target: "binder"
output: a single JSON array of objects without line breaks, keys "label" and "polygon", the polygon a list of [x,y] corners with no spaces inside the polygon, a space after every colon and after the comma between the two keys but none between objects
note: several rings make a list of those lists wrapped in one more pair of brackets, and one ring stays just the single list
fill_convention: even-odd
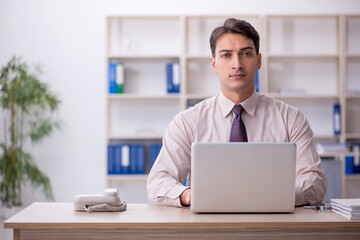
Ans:
[{"label": "binder", "polygon": [[180,67],[179,63],[169,63],[166,65],[166,69],[167,87],[167,92],[170,93],[179,93],[180,83]]},{"label": "binder", "polygon": [[128,145],[120,145],[121,152],[120,163],[120,174],[129,174],[130,172],[130,149]]},{"label": "binder", "polygon": [[117,92],[116,81],[116,63],[109,63],[109,70],[108,74],[109,86],[109,93],[112,94],[116,93]]},{"label": "binder", "polygon": [[335,103],[334,105],[333,112],[333,130],[335,135],[339,135],[341,132],[341,120],[340,105],[339,103]]},{"label": "binder", "polygon": [[350,175],[355,173],[354,166],[354,156],[345,156],[345,173],[346,175]]},{"label": "binder", "polygon": [[115,171],[115,147],[112,145],[108,145],[108,174],[113,174],[117,173]]},{"label": "binder", "polygon": [[121,151],[121,145],[115,145],[114,148],[114,155],[113,155],[114,157],[113,162],[114,170],[114,174],[120,174],[122,169],[121,168],[121,156],[122,158]]},{"label": "binder", "polygon": [[117,63],[116,66],[116,93],[123,93],[124,83],[124,64],[122,63]]},{"label": "binder", "polygon": [[130,174],[137,174],[137,147],[134,145],[130,145]]},{"label": "binder", "polygon": [[150,171],[153,165],[156,160],[158,155],[160,152],[162,145],[163,144],[152,144],[154,145],[150,145],[149,154],[149,164],[148,171]]},{"label": "binder", "polygon": [[139,174],[145,174],[146,169],[145,158],[145,146],[143,145],[137,145],[136,148],[137,165],[136,169],[136,173]]},{"label": "binder", "polygon": [[260,88],[259,83],[259,71],[256,71],[255,82],[255,91],[258,92],[259,92]]}]

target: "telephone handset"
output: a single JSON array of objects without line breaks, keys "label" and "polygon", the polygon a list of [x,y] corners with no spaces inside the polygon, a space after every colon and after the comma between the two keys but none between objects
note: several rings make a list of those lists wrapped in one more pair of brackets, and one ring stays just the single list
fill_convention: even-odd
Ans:
[{"label": "telephone handset", "polygon": [[114,189],[110,188],[109,189],[105,189],[103,194],[91,195],[79,195],[75,196],[74,203],[74,207],[75,211],[99,212],[116,212],[125,211],[127,206],[125,202],[121,202],[119,195],[118,189]]}]

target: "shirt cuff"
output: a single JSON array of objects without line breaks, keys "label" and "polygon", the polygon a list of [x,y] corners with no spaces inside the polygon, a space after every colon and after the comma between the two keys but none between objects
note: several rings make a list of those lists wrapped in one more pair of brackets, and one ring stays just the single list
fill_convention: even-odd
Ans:
[{"label": "shirt cuff", "polygon": [[172,205],[179,207],[185,207],[181,205],[180,198],[179,196],[187,189],[191,188],[181,185],[177,185],[176,187],[169,192],[168,197],[170,202],[172,202]]}]

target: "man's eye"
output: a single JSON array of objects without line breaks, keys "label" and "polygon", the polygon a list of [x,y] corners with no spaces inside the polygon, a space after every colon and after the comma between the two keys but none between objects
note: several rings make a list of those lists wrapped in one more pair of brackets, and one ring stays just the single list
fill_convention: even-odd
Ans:
[{"label": "man's eye", "polygon": [[230,57],[230,54],[227,53],[222,55],[223,58],[227,58]]},{"label": "man's eye", "polygon": [[241,55],[247,56],[251,56],[253,54],[250,52],[245,52]]}]

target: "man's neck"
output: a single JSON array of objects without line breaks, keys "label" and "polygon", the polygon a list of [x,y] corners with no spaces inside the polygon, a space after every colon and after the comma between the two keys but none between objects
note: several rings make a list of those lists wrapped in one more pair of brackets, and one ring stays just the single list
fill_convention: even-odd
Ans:
[{"label": "man's neck", "polygon": [[254,92],[254,91],[250,92],[223,92],[223,95],[227,98],[229,99],[236,104],[238,104],[244,101],[250,97]]}]

